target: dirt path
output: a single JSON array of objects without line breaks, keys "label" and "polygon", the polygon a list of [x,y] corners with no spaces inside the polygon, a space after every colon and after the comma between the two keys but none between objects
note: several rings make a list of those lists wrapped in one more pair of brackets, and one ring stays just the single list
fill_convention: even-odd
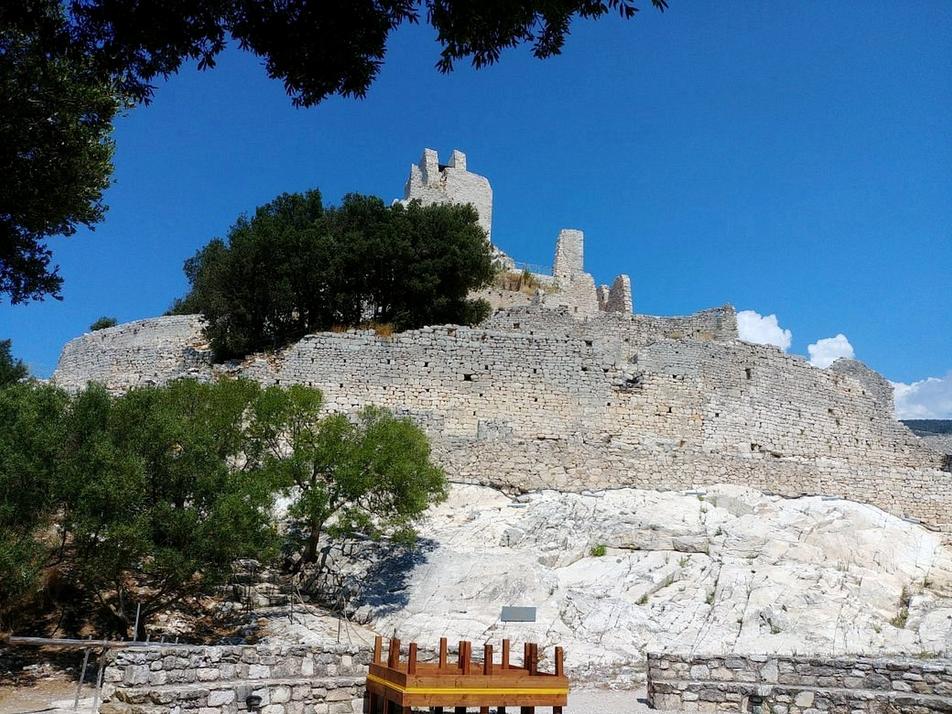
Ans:
[{"label": "dirt path", "polygon": [[[26,714],[34,712],[43,712],[49,714],[56,712],[71,712],[76,691],[76,683],[65,679],[44,679],[30,686],[15,687],[10,685],[0,686],[0,714]],[[88,713],[92,711],[94,687],[85,684],[81,691],[78,711]]]}]

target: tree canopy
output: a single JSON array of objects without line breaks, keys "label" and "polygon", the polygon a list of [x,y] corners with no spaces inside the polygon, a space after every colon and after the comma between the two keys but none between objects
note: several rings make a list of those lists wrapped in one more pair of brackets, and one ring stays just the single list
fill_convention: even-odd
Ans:
[{"label": "tree canopy", "polygon": [[415,536],[413,524],[431,504],[446,499],[446,482],[442,470],[431,462],[429,444],[423,432],[409,420],[396,418],[386,410],[365,408],[353,420],[341,414],[321,415],[321,395],[316,389],[292,386],[286,389],[267,389],[259,403],[258,414],[261,423],[271,425],[272,431],[261,434],[269,448],[265,463],[280,486],[297,494],[288,511],[290,540],[288,544],[297,556],[296,568],[315,562],[321,536],[348,537],[358,533],[373,537],[388,533],[398,541],[411,541]]},{"label": "tree canopy", "polygon": [[90,331],[97,331],[115,326],[118,324],[116,318],[108,316],[102,316],[93,322],[90,326]]},{"label": "tree canopy", "polygon": [[79,226],[91,227],[102,219],[105,209],[101,198],[112,176],[112,120],[121,106],[110,78],[100,72],[87,54],[75,46],[62,6],[53,0],[4,3],[0,9],[0,295],[6,294],[13,304],[58,295],[62,282],[45,241],[53,235],[73,235]]},{"label": "tree canopy", "polygon": [[213,383],[179,380],[164,386],[139,387],[117,396],[94,384],[72,396],[53,386],[27,381],[0,387],[0,622],[29,611],[39,600],[44,573],[70,595],[61,605],[65,613],[97,613],[101,632],[128,636],[140,608],[140,638],[148,621],[158,612],[213,591],[229,577],[234,560],[241,558],[271,559],[282,546],[273,511],[276,494],[288,496],[290,528],[283,545],[299,564],[313,562],[321,535],[388,534],[402,540],[412,536],[412,526],[431,502],[442,499],[446,483],[442,471],[432,463],[426,437],[413,423],[378,410],[363,412],[352,420],[340,415],[322,415],[320,391],[302,386],[262,388],[247,380],[225,380]]},{"label": "tree canopy", "polygon": [[[60,296],[62,280],[46,242],[50,236],[74,234],[80,226],[92,227],[104,217],[103,191],[109,186],[112,169],[112,121],[121,107],[151,100],[156,79],[177,73],[185,62],[195,61],[199,69],[211,68],[229,41],[263,59],[269,76],[281,80],[295,106],[311,106],[332,95],[364,97],[383,66],[389,35],[402,24],[425,21],[435,29],[438,46],[436,69],[449,73],[457,62],[469,59],[476,68],[497,63],[505,49],[528,43],[538,59],[559,54],[575,19],[597,19],[612,13],[629,20],[639,11],[633,0],[514,0],[510,2],[464,2],[460,0],[356,0],[348,2],[241,0],[167,0],[163,2],[127,2],[123,0],[19,0],[0,4],[0,293],[15,303]],[[665,10],[668,0],[649,0],[656,9]]]},{"label": "tree canopy", "polygon": [[29,369],[23,361],[14,357],[12,353],[12,340],[8,339],[4,340],[0,340],[0,387],[17,382],[29,376]]},{"label": "tree canopy", "polygon": [[317,190],[299,194],[284,194],[256,211],[253,217],[242,217],[230,228],[226,240],[214,239],[185,263],[185,272],[192,289],[172,307],[175,313],[200,313],[207,319],[206,334],[218,359],[240,357],[252,352],[279,348],[311,332],[368,323],[387,324],[398,330],[443,323],[474,324],[488,315],[488,304],[468,297],[471,291],[489,283],[494,273],[491,249],[471,207],[451,205],[385,205],[381,199],[353,194],[345,197],[340,207],[325,207]]}]

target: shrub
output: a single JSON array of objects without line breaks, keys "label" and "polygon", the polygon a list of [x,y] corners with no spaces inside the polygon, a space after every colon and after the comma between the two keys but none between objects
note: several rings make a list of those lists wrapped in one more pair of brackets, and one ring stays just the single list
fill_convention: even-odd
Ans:
[{"label": "shrub", "polygon": [[590,549],[590,555],[594,557],[602,557],[606,554],[607,550],[605,545],[601,544],[597,544]]},{"label": "shrub", "polygon": [[115,326],[118,324],[115,317],[102,316],[95,321],[90,326],[90,331],[97,331]]}]

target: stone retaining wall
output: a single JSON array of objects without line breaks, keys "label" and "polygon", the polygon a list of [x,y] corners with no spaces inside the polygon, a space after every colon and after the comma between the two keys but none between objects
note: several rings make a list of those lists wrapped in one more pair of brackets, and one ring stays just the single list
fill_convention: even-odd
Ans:
[{"label": "stone retaining wall", "polygon": [[952,660],[891,659],[852,657],[826,658],[787,656],[686,656],[648,653],[648,702],[657,709],[691,712],[770,712],[774,714],[804,714],[822,712],[849,714],[883,714],[895,712],[952,712]]},{"label": "stone retaining wall", "polygon": [[169,646],[152,649],[137,648],[117,651],[104,673],[105,688],[101,714],[147,714],[195,712],[199,714],[230,714],[249,710],[248,697],[260,697],[258,710],[263,714],[351,714],[362,711],[365,677],[371,652],[345,645],[305,646],[256,645],[252,646]]}]

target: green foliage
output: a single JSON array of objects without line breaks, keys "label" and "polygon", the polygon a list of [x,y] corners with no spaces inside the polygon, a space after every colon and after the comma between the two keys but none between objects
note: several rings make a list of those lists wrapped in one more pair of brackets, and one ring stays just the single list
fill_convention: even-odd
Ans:
[{"label": "green foliage", "polygon": [[0,194],[0,295],[6,294],[13,304],[50,296],[58,298],[61,280],[45,242],[49,236],[74,234],[80,225],[91,226],[103,218],[102,192],[109,186],[112,169],[112,120],[121,106],[109,78],[101,75],[90,58],[76,52],[60,0],[29,0],[4,4],[0,11],[0,175],[4,186]]},{"label": "green foliage", "polygon": [[428,441],[417,426],[379,410],[364,410],[353,423],[342,415],[321,416],[321,392],[302,386],[261,388],[253,382],[230,379],[211,384],[182,379],[161,387],[138,388],[116,397],[96,384],[71,397],[55,387],[27,381],[0,388],[0,617],[7,617],[37,594],[43,570],[55,565],[60,582],[68,583],[78,599],[66,606],[102,613],[106,632],[129,636],[137,606],[141,606],[140,632],[153,614],[223,584],[237,558],[269,558],[277,554],[279,541],[271,514],[277,492],[292,495],[290,547],[302,553],[301,563],[314,561],[320,536],[346,537],[358,532],[408,541],[414,537],[413,524],[431,503],[446,496],[443,472],[431,462]]},{"label": "green foliage", "polygon": [[0,387],[0,619],[36,591],[40,573],[53,545],[46,532],[51,522],[54,508],[55,466],[59,445],[63,442],[62,418],[67,402],[66,394],[53,387],[31,383],[19,383]]},{"label": "green foliage", "polygon": [[594,557],[602,557],[606,554],[607,550],[605,545],[601,544],[597,544],[590,549],[590,555]]},{"label": "green foliage", "polygon": [[93,385],[75,397],[66,419],[66,437],[57,476],[63,507],[63,528],[71,535],[76,579],[109,611],[118,630],[126,631],[135,615],[134,602],[142,605],[142,618],[224,581],[236,557],[258,557],[274,544],[275,533],[269,521],[273,489],[252,458],[239,467],[245,443],[256,426],[245,418],[260,389],[251,382],[231,380],[208,384],[183,379],[162,387],[137,388],[117,398]]},{"label": "green foliage", "polygon": [[[433,26],[441,51],[437,67],[442,73],[451,71],[456,61],[470,58],[476,68],[496,63],[504,49],[530,43],[534,57],[543,58],[559,54],[572,23],[579,18],[598,19],[613,11],[628,20],[639,10],[631,0],[515,0],[504,3],[463,3],[446,0],[396,0],[375,3],[302,0],[291,3],[262,3],[249,0],[169,0],[159,3],[118,3],[107,0],[84,0],[72,4],[76,42],[119,82],[124,91],[146,101],[152,94],[151,80],[177,72],[184,60],[196,60],[200,69],[212,67],[230,35],[236,45],[263,57],[269,77],[281,79],[296,106],[311,106],[332,95],[364,96],[382,66],[390,33],[402,24],[424,20]],[[653,6],[663,11],[667,0],[650,0]]]},{"label": "green foliage", "polygon": [[192,290],[172,307],[172,313],[202,313],[207,321],[206,334],[218,359],[240,357],[255,351],[276,349],[315,331],[369,323],[391,324],[398,330],[443,323],[474,324],[489,315],[488,303],[468,299],[469,292],[488,283],[493,277],[491,250],[472,207],[445,205],[423,207],[418,203],[388,207],[378,198],[348,194],[339,208],[325,208],[318,190],[300,194],[284,194],[257,210],[253,218],[241,217],[229,231],[226,242],[215,238],[184,265]]},{"label": "green foliage", "polygon": [[[341,414],[320,417],[321,396],[317,390],[293,385],[285,390],[275,387],[265,390],[255,409],[258,424],[271,425],[260,436],[263,444],[269,444],[270,454],[266,459],[275,481],[295,496],[287,514],[291,521],[291,545],[300,555],[299,566],[316,561],[320,536],[347,537],[359,533],[375,537],[387,534],[399,541],[410,542],[415,538],[414,523],[432,503],[444,500],[446,493],[446,481],[442,470],[430,461],[430,448],[424,433],[409,420],[396,418],[384,410],[366,407],[353,422]],[[284,438],[291,455],[279,451],[278,437]]]},{"label": "green foliage", "polygon": [[139,388],[117,398],[95,384],[72,398],[52,387],[27,382],[0,389],[0,602],[13,604],[34,589],[41,570],[56,563],[61,577],[82,593],[106,616],[108,631],[128,635],[137,605],[141,605],[142,625],[157,611],[214,587],[225,579],[235,558],[265,556],[276,547],[276,534],[269,517],[275,488],[254,458],[242,458],[256,428],[251,407],[261,391],[254,383],[227,380],[213,385],[184,380],[162,387]]},{"label": "green foliage", "polygon": [[118,324],[115,317],[102,316],[93,322],[90,326],[90,331],[97,331],[115,326]]},{"label": "green foliage", "polygon": [[952,419],[906,419],[900,421],[918,435],[931,434],[952,434]]},{"label": "green foliage", "polygon": [[6,340],[0,340],[0,389],[6,385],[15,383],[29,376],[29,370],[23,361],[15,358],[12,353],[12,341],[8,339]]}]

